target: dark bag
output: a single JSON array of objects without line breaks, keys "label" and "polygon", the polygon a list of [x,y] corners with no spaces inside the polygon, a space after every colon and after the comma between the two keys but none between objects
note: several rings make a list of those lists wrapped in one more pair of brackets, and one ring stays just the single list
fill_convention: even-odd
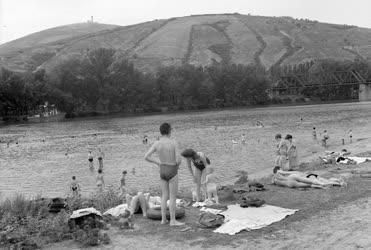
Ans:
[{"label": "dark bag", "polygon": [[241,207],[261,207],[264,203],[265,205],[265,200],[257,198],[258,197],[252,197],[248,196],[244,195],[246,196],[242,196],[238,201]]},{"label": "dark bag", "polygon": [[65,199],[61,198],[53,198],[49,204],[49,212],[52,213],[59,213],[62,209],[66,209],[67,207],[67,205]]},{"label": "dark bag", "polygon": [[199,223],[203,226],[209,228],[215,228],[221,226],[224,222],[225,217],[223,215],[210,213],[208,212],[204,212],[206,213],[202,213],[199,218]]},{"label": "dark bag", "polygon": [[226,186],[222,186],[218,189],[218,193],[219,201],[225,202],[230,201],[234,201],[235,199],[233,191],[233,187],[232,185],[228,185]]}]

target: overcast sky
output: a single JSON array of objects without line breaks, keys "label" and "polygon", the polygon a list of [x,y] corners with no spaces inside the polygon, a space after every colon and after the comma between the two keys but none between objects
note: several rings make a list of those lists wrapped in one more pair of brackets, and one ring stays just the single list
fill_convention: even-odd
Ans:
[{"label": "overcast sky", "polygon": [[371,28],[371,0],[252,0],[130,0],[0,0],[0,44],[44,29],[67,24],[84,22],[93,16],[96,22],[121,25],[127,25],[151,20],[196,14],[213,13],[234,13],[271,16],[291,16],[297,18],[307,18],[324,22],[354,25]]}]

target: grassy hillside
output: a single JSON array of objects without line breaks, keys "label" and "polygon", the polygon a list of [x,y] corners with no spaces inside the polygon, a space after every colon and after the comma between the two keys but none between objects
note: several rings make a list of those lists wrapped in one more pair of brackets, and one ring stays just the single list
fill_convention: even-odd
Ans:
[{"label": "grassy hillside", "polygon": [[299,20],[288,17],[269,17],[232,14],[221,14],[219,15],[199,15],[153,21],[125,27],[119,26],[99,24],[77,24],[58,27],[35,33],[0,46],[0,64],[14,70],[31,70],[41,67],[50,71],[57,67],[63,60],[72,56],[78,56],[91,49],[102,47],[116,49],[130,58],[139,69],[146,71],[155,71],[160,65],[180,65],[186,63],[204,66],[208,65],[215,61],[245,64],[255,63],[263,65],[267,69],[275,65],[294,64],[304,62],[308,60],[330,58],[343,60],[350,59],[360,56],[369,60],[371,56],[371,29],[361,28],[353,26],[322,23],[308,20]]}]

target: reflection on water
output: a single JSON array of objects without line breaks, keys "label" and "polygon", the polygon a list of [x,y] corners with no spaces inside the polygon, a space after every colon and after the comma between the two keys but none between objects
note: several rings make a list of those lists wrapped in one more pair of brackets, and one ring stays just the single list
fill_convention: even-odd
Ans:
[{"label": "reflection on water", "polygon": [[[19,144],[12,144],[8,149],[5,143],[0,143],[0,168],[2,173],[0,177],[0,193],[5,196],[15,192],[20,192],[31,195],[37,193],[46,196],[65,195],[71,176],[76,175],[82,187],[83,193],[87,194],[95,188],[95,178],[98,161],[94,160],[95,172],[88,171],[88,149],[96,153],[100,146],[105,153],[104,172],[106,184],[113,185],[118,188],[122,170],[128,170],[127,183],[129,187],[149,188],[158,186],[159,173],[157,167],[142,160],[144,154],[158,135],[158,127],[163,122],[170,122],[173,127],[173,136],[178,140],[181,149],[190,147],[206,153],[215,167],[216,174],[225,180],[234,177],[236,170],[244,169],[252,173],[272,167],[274,144],[273,138],[276,133],[292,133],[297,142],[300,156],[307,156],[322,149],[312,141],[311,130],[314,125],[320,133],[326,128],[330,135],[330,145],[339,145],[345,130],[352,128],[354,137],[366,131],[370,123],[371,103],[355,104],[322,105],[281,108],[269,108],[217,111],[124,118],[120,117],[106,117],[50,123],[16,125],[1,127],[0,132],[2,138],[18,138]],[[180,186],[189,186],[192,182],[184,160],[180,170]],[[244,133],[248,141],[244,146],[240,142],[240,137]],[[149,145],[143,145],[142,137],[146,134],[149,138]],[[254,126],[258,119],[264,123],[264,128]],[[237,140],[239,144],[233,144],[231,140]],[[300,122],[301,115],[304,120]]]}]

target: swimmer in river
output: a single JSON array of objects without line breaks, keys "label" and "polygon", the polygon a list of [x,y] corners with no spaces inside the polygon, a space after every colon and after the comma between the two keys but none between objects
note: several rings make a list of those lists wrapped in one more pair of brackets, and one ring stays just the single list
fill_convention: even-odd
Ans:
[{"label": "swimmer in river", "polygon": [[[175,217],[176,207],[176,199],[178,192],[178,169],[181,163],[181,159],[178,148],[177,142],[171,138],[171,126],[167,123],[162,123],[160,129],[161,137],[159,141],[156,141],[145,155],[145,160],[156,165],[160,168],[160,179],[162,192],[161,205],[161,211],[162,219],[161,224],[165,224],[167,220],[166,218],[167,202],[168,198],[170,198],[169,208],[170,216],[170,226],[181,226],[185,224],[177,221]],[[152,159],[152,154],[157,153],[159,160]]]},{"label": "swimmer in river", "polygon": [[98,159],[99,165],[98,169],[104,170],[103,169],[103,159],[105,156],[105,155],[101,148],[99,148],[98,151]]},{"label": "swimmer in river", "polygon": [[352,138],[353,136],[352,129],[349,129],[348,134],[349,138],[349,142],[352,143]]},{"label": "swimmer in river", "polygon": [[93,158],[94,158],[92,154],[92,151],[89,151],[88,155],[89,167],[90,169],[94,168],[93,162]]},{"label": "swimmer in river", "polygon": [[312,132],[312,137],[314,141],[317,141],[317,134],[316,129],[314,126]]},{"label": "swimmer in river", "polygon": [[329,138],[329,134],[328,136],[327,130],[324,130],[322,141],[322,146],[326,148],[328,145],[327,146],[327,141]]},{"label": "swimmer in river", "polygon": [[256,121],[256,126],[261,127],[262,127],[263,129],[264,125],[261,121],[257,120],[259,121]]},{"label": "swimmer in river", "polygon": [[77,181],[75,176],[72,176],[72,180],[70,185],[70,189],[72,193],[73,197],[78,197],[79,195],[80,190],[81,192],[80,186]]},{"label": "swimmer in river", "polygon": [[120,186],[121,196],[125,195],[126,191],[126,178],[127,172],[125,169],[122,173],[122,176],[120,180]]},{"label": "swimmer in river", "polygon": [[98,176],[97,174],[96,181],[97,187],[99,192],[102,192],[105,185],[102,171],[100,168],[98,171]]},{"label": "swimmer in river", "polygon": [[242,144],[246,144],[246,138],[245,134],[242,134],[241,139]]},{"label": "swimmer in river", "polygon": [[143,144],[146,144],[144,145],[148,144],[148,137],[149,136],[145,135],[144,134],[143,141],[142,140]]}]

